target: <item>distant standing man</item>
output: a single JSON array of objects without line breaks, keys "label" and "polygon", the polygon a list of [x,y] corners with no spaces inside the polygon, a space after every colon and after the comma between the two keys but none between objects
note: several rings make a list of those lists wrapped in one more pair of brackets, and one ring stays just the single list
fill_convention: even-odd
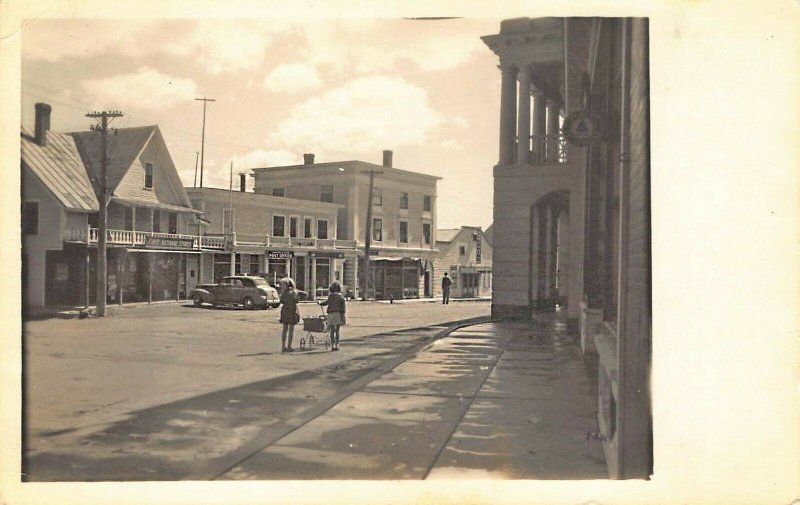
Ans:
[{"label": "distant standing man", "polygon": [[442,281],[443,304],[449,304],[450,292],[452,281],[449,277],[447,272],[445,272]]}]

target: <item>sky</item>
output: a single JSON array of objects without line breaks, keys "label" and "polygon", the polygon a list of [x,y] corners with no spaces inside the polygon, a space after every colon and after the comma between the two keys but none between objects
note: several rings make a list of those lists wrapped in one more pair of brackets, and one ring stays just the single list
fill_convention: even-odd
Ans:
[{"label": "sky", "polygon": [[318,162],[357,160],[381,164],[383,149],[392,150],[394,167],[442,177],[437,189],[438,228],[454,228],[464,225],[488,227],[492,221],[492,169],[497,160],[500,76],[497,58],[479,38],[499,31],[500,19],[474,18],[432,20],[352,18],[276,19],[135,20],[81,19],[36,19],[25,25],[22,35],[22,124],[33,127],[35,102],[45,101],[52,106],[51,128],[56,131],[86,130],[93,121],[84,114],[96,110],[120,110],[125,115],[112,123],[116,127],[159,125],[185,187],[194,186],[196,159],[201,147],[203,104],[195,98],[214,98],[207,104],[204,161],[204,186],[228,188],[232,161],[234,174],[257,167],[300,164],[304,153],[314,153]]}]

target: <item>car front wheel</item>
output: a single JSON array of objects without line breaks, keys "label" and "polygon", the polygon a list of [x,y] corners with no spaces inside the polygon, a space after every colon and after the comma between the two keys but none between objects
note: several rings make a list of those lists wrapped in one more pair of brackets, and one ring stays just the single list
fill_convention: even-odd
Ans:
[{"label": "car front wheel", "polygon": [[195,294],[192,298],[194,306],[196,307],[200,307],[202,304],[202,298],[199,294]]},{"label": "car front wheel", "polygon": [[250,310],[254,309],[255,305],[254,299],[253,298],[248,296],[244,298],[242,302],[244,309],[249,310]]}]

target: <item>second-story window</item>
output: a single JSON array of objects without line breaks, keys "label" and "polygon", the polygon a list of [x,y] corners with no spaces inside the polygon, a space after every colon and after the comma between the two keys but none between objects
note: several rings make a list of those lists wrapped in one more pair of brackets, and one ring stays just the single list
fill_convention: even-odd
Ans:
[{"label": "second-story window", "polygon": [[320,202],[326,202],[333,203],[334,199],[334,185],[321,185]]},{"label": "second-story window", "polygon": [[372,239],[379,242],[382,241],[382,219],[378,218],[374,218],[372,225]]},{"label": "second-story window", "polygon": [[317,222],[317,238],[322,239],[328,239],[328,220],[318,219]]},{"label": "second-story window", "polygon": [[408,222],[406,221],[400,221],[399,224],[399,242],[404,243],[408,243]]},{"label": "second-story window", "polygon": [[382,206],[383,199],[382,196],[382,189],[377,188],[373,188],[373,195],[372,204],[375,206]]},{"label": "second-story window", "polygon": [[429,195],[424,195],[423,200],[423,211],[426,212],[431,212],[432,210],[432,197]]},{"label": "second-story window", "polygon": [[177,213],[172,212],[168,214],[168,232],[171,234],[178,234],[178,217]]},{"label": "second-story window", "polygon": [[427,246],[431,244],[431,224],[429,223],[423,223],[423,238],[424,242]]},{"label": "second-story window", "polygon": [[408,193],[404,191],[401,195],[400,200],[400,209],[408,209]]},{"label": "second-story window", "polygon": [[304,238],[312,238],[313,236],[313,222],[312,218],[308,217],[307,216],[304,220]]},{"label": "second-story window", "polygon": [[125,207],[124,212],[124,229],[129,231],[133,230],[133,208],[129,207]]},{"label": "second-story window", "polygon": [[285,195],[285,188],[280,187],[280,188],[277,187],[272,189],[272,196],[284,197]]},{"label": "second-story window", "polygon": [[273,231],[272,235],[275,236],[281,237],[285,236],[285,216],[273,215]]},{"label": "second-story window", "polygon": [[153,210],[152,217],[152,231],[155,232],[161,232],[161,215],[159,210]]},{"label": "second-story window", "polygon": [[223,233],[226,234],[233,232],[233,221],[235,217],[235,209],[223,208],[222,218],[223,229]]},{"label": "second-story window", "polygon": [[153,164],[149,162],[145,162],[144,171],[144,187],[149,189],[153,189]]},{"label": "second-story window", "polygon": [[466,246],[464,245],[459,245],[459,256],[466,256]]},{"label": "second-story window", "polygon": [[289,224],[289,236],[292,237],[298,237],[298,222],[299,218],[296,216],[291,216],[290,219]]}]

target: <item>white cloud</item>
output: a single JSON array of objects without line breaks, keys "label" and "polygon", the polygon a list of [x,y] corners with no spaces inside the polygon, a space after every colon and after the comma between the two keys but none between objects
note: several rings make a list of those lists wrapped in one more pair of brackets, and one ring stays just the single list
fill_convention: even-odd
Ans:
[{"label": "white cloud", "polygon": [[315,67],[301,63],[279,65],[263,80],[262,86],[268,90],[277,93],[286,93],[293,94],[321,87],[323,83],[319,76]]},{"label": "white cloud", "polygon": [[487,50],[481,41],[472,31],[463,29],[464,19],[425,24],[421,21],[373,20],[326,20],[322,22],[310,22],[304,25],[306,44],[304,55],[312,63],[318,65],[328,65],[340,73],[355,71],[360,74],[374,73],[390,69],[402,61],[409,61],[425,71],[450,70],[468,61],[472,56]]},{"label": "white cloud", "polygon": [[[204,186],[228,188],[230,184],[230,177],[231,161],[233,164],[234,189],[239,187],[239,172],[247,172],[254,168],[293,165],[302,163],[301,155],[284,150],[269,150],[257,149],[247,153],[235,156],[225,161],[222,165],[218,165],[214,162],[207,163],[204,178]],[[248,189],[253,185],[248,176]],[[216,166],[216,168],[208,170],[209,166]]]},{"label": "white cloud", "polygon": [[92,105],[102,109],[114,108],[125,110],[131,108],[153,109],[166,107],[178,102],[190,100],[197,96],[197,86],[195,82],[189,79],[180,79],[168,76],[156,70],[146,67],[142,67],[133,73],[123,74],[105,78],[88,80],[83,82],[83,87]]},{"label": "white cloud", "polygon": [[89,57],[111,52],[124,56],[133,56],[146,53],[153,49],[147,44],[142,44],[141,40],[147,40],[158,30],[158,26],[138,21],[128,21],[121,23],[104,20],[60,20],[38,19],[23,29],[22,42],[22,53],[24,58],[52,62],[71,57]]},{"label": "white cloud", "polygon": [[445,121],[429,106],[427,91],[400,78],[376,77],[364,77],[352,81],[342,86],[310,99],[295,107],[287,118],[279,123],[270,138],[271,142],[309,152],[320,152],[327,151],[340,153],[359,152],[404,146],[424,144],[432,132]]},{"label": "white cloud", "polygon": [[213,74],[218,74],[222,72],[232,72],[255,67],[261,64],[267,49],[272,42],[272,38],[269,30],[260,25],[243,21],[225,20],[201,20],[197,25],[193,32],[188,36],[164,45],[163,50],[170,54],[194,58],[200,65]]},{"label": "white cloud", "polygon": [[465,148],[459,141],[452,139],[448,139],[440,142],[440,147],[445,150],[454,151],[461,151]]}]

